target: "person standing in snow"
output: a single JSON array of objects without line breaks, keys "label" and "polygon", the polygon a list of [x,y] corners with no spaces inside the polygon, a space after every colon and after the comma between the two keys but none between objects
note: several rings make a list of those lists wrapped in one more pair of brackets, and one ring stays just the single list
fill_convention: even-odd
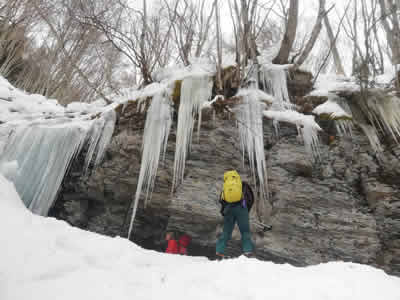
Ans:
[{"label": "person standing in snow", "polygon": [[248,183],[242,182],[240,176],[236,170],[232,170],[224,173],[224,181],[223,190],[220,197],[221,208],[220,212],[224,218],[223,232],[216,244],[216,256],[218,260],[224,258],[224,253],[227,243],[231,238],[235,224],[237,223],[241,234],[242,242],[242,249],[245,256],[252,257],[254,248],[251,238],[249,218],[249,212],[254,202],[254,195]]},{"label": "person standing in snow", "polygon": [[178,254],[179,252],[179,246],[177,241],[173,232],[167,232],[165,239],[167,242],[167,247],[165,251],[165,253],[174,254]]}]

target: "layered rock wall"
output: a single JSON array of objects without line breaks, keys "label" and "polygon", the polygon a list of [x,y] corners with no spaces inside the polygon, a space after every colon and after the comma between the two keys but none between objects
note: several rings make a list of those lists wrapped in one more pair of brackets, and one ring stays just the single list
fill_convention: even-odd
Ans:
[{"label": "layered rock wall", "polygon": [[[268,176],[270,199],[266,202],[257,199],[256,208],[252,210],[251,219],[272,225],[272,230],[265,232],[254,221],[251,225],[258,258],[278,262],[288,262],[300,266],[335,260],[353,261],[377,266],[391,273],[400,275],[400,182],[400,146],[388,143],[383,154],[377,156],[372,151],[366,137],[356,129],[352,139],[336,137],[334,127],[329,122],[321,123],[326,133],[321,136],[321,158],[317,161],[312,161],[306,152],[294,126],[282,124],[277,136],[270,121],[264,120],[265,153],[268,165]],[[176,135],[176,128],[172,128],[165,159],[159,166],[155,188],[147,208],[140,204],[134,228],[133,240],[146,248],[163,250],[164,236],[167,230],[189,233],[193,239],[190,251],[192,255],[213,256],[216,238],[221,229],[222,221],[217,200],[222,187],[223,171],[234,167],[255,188],[247,162],[243,164],[235,121],[230,113],[220,113],[214,121],[210,112],[205,114],[199,140],[194,133],[192,149],[186,164],[185,178],[175,191],[171,192]],[[82,157],[76,160],[64,181],[62,190],[51,214],[81,228],[109,235],[126,235],[129,223],[131,202],[136,189],[140,167],[142,137],[145,115],[137,111],[136,102],[120,110],[116,130],[105,156],[103,163],[88,176],[82,175]],[[240,234],[236,229],[227,251],[232,255],[240,255]]]}]

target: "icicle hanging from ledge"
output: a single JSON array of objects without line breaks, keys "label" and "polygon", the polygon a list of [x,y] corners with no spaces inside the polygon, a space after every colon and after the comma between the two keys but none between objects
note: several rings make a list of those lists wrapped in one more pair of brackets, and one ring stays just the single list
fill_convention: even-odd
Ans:
[{"label": "icicle hanging from ledge", "polygon": [[34,213],[46,216],[54,201],[65,174],[72,160],[80,151],[86,139],[87,133],[91,122],[80,122],[77,124],[45,125],[41,124],[35,125],[30,124],[26,125],[21,125],[13,129],[14,132],[9,139],[0,163],[16,161],[18,165],[18,171],[13,181],[18,192],[27,207]]},{"label": "icicle hanging from ledge", "polygon": [[[104,155],[107,146],[111,140],[113,134],[116,121],[116,113],[113,109],[109,109],[111,110],[102,113],[100,118],[96,119],[93,124],[89,133],[89,148],[85,160],[85,173],[87,173],[90,164],[93,160],[94,167],[97,167],[100,163]],[[96,152],[96,155],[93,159],[93,157]]]},{"label": "icicle hanging from ledge", "polygon": [[21,198],[29,209],[33,212],[40,215],[47,215],[56,197],[64,177],[74,157],[79,153],[86,142],[90,144],[86,159],[86,166],[92,160],[95,152],[94,165],[98,165],[103,157],[107,146],[113,134],[116,117],[115,111],[111,109],[99,115],[96,120],[75,120],[63,118],[56,120],[43,120],[12,125],[7,125],[9,132],[3,152],[0,160],[0,164],[16,161],[19,170],[14,177],[13,181]]},{"label": "icicle hanging from ledge", "polygon": [[263,122],[263,111],[266,105],[260,101],[257,96],[259,91],[255,89],[243,89],[236,95],[243,99],[243,103],[238,106],[236,116],[239,133],[240,143],[242,149],[243,157],[247,153],[254,182],[257,174],[259,181],[260,194],[263,199],[267,199],[268,195],[266,162],[265,158],[264,147]]},{"label": "icicle hanging from ledge", "polygon": [[263,65],[260,69],[261,77],[260,75],[260,80],[263,86],[263,90],[268,93],[272,95],[277,99],[277,103],[273,105],[277,105],[276,109],[291,109],[292,107],[289,96],[287,85],[287,69],[291,65]]},{"label": "icicle hanging from ledge", "polygon": [[191,76],[184,79],[182,83],[178,118],[176,147],[174,165],[174,172],[172,190],[174,190],[179,183],[184,179],[184,172],[187,153],[191,145],[195,116],[198,115],[198,133],[199,133],[201,122],[201,110],[203,103],[210,99],[212,91],[212,82],[210,76],[206,75],[200,76]]},{"label": "icicle hanging from ledge", "polygon": [[285,122],[293,124],[296,126],[298,133],[302,138],[305,146],[306,151],[311,158],[318,159],[320,158],[320,156],[318,132],[322,130],[319,125],[315,121],[314,116],[310,115],[305,115],[301,113],[295,111],[289,110],[283,111],[264,111],[264,116],[277,122]]},{"label": "icicle hanging from ledge", "polygon": [[142,157],[139,177],[134,202],[128,234],[128,238],[130,237],[139,201],[143,186],[144,184],[146,190],[145,203],[146,204],[150,192],[151,195],[154,186],[155,180],[161,154],[164,159],[166,150],[168,138],[172,122],[172,116],[171,102],[165,92],[163,92],[154,96],[147,113],[143,138],[142,151]]}]

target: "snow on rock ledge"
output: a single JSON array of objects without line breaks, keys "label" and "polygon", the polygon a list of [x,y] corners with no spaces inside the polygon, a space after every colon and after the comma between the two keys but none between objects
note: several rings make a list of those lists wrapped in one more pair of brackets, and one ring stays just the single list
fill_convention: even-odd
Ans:
[{"label": "snow on rock ledge", "polygon": [[55,199],[64,176],[72,160],[81,150],[85,144],[89,143],[89,150],[85,165],[88,167],[93,157],[94,167],[99,164],[113,133],[116,120],[115,104],[105,107],[101,101],[97,101],[92,104],[82,103],[71,103],[66,109],[55,100],[48,99],[41,95],[30,95],[12,86],[4,78],[0,77],[0,165],[6,166],[12,162],[16,163],[17,168],[12,175],[13,181],[26,206],[36,213],[43,215],[47,214]]}]

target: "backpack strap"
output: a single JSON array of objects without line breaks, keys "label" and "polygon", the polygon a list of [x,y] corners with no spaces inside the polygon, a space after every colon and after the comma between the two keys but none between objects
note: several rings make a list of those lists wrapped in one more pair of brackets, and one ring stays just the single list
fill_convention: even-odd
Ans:
[{"label": "backpack strap", "polygon": [[226,204],[227,206],[227,202],[225,200],[224,202],[224,197],[223,193],[224,194],[222,190],[220,197],[219,202],[221,205],[220,213],[223,217],[224,216],[224,212],[223,214]]},{"label": "backpack strap", "polygon": [[247,182],[244,182],[242,183],[243,187],[243,194],[244,200],[246,203],[247,208],[250,213],[250,211],[254,203],[254,195],[252,190],[250,186]]}]

